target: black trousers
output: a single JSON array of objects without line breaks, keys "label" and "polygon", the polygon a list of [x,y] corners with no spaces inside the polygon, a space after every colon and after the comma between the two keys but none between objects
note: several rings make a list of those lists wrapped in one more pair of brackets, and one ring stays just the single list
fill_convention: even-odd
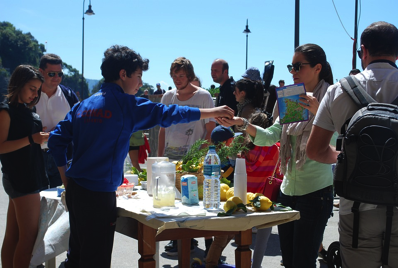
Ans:
[{"label": "black trousers", "polygon": [[111,260],[114,238],[116,219],[116,196],[115,192],[97,192],[91,191],[78,185],[73,179],[69,179],[68,186],[66,190],[66,201],[69,211],[70,231],[69,248],[65,265],[66,268],[83,268],[92,267],[101,268],[99,267],[109,268],[111,264]]}]

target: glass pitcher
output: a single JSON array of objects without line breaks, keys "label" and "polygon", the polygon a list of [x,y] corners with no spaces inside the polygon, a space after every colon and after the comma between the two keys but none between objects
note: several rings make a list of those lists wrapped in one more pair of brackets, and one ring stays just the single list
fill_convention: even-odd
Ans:
[{"label": "glass pitcher", "polygon": [[176,180],[175,173],[175,164],[168,162],[163,161],[161,162],[155,163],[152,165],[153,169],[153,188],[152,186],[153,207],[157,208],[166,207],[175,207],[175,178]]}]

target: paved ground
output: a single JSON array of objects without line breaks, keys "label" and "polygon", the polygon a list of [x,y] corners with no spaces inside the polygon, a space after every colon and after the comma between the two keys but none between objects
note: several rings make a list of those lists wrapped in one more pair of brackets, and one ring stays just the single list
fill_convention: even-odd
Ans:
[{"label": "paved ground", "polygon": [[[137,241],[120,234],[116,233],[114,242],[114,246],[112,258],[112,267],[118,268],[137,267],[137,261],[139,257],[137,252],[138,250]],[[281,267],[280,264],[281,256],[279,248],[279,240],[276,226],[275,228],[274,226],[268,244],[268,248],[264,256],[262,264],[262,268],[271,267]],[[338,217],[338,213],[337,209],[334,209],[334,216],[329,219],[329,222],[324,235],[324,246],[326,248],[333,242],[338,240],[338,232],[337,227]],[[2,186],[2,181],[0,181],[0,241],[3,241],[5,227],[8,202],[8,196],[6,195]],[[163,251],[164,247],[169,241],[160,242],[160,262],[159,267],[164,268],[178,267],[177,263],[178,263],[177,257],[168,257]],[[223,258],[229,263],[234,263],[234,251],[236,247],[233,240],[232,240],[223,253]],[[204,239],[200,238],[198,239],[199,245],[191,255],[191,257],[198,257],[202,259],[205,247],[204,244]],[[63,253],[56,258],[56,267],[60,268],[64,267],[63,262],[67,254]],[[319,261],[316,267],[327,268],[327,265]],[[253,245],[257,236],[253,233]]]}]

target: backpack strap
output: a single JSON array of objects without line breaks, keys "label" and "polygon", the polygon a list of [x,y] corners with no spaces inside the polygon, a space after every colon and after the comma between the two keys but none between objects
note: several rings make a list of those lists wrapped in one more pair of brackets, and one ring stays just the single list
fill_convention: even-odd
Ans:
[{"label": "backpack strap", "polygon": [[347,93],[359,108],[365,107],[370,103],[376,102],[366,91],[354,76],[348,76],[344,78],[343,78],[339,81],[343,90]]},{"label": "backpack strap", "polygon": [[386,215],[386,226],[384,238],[384,243],[382,253],[382,261],[383,265],[388,265],[389,248],[390,244],[391,233],[392,225],[393,210],[393,206],[387,206]]},{"label": "backpack strap", "polygon": [[352,248],[358,248],[358,244],[359,226],[359,210],[360,202],[354,201],[354,202],[353,206],[351,210],[353,214],[354,217],[353,222],[353,227],[352,244]]}]

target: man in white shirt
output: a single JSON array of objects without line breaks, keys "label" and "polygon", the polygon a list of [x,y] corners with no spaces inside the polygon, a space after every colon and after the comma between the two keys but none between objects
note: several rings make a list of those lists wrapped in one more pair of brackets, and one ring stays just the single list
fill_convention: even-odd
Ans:
[{"label": "man in white shirt", "polygon": [[[213,108],[214,104],[210,92],[192,84],[195,77],[194,69],[191,62],[187,59],[183,57],[179,57],[173,62],[170,69],[170,74],[175,84],[176,88],[166,92],[161,99],[161,103],[168,105],[176,104],[186,106],[201,108]],[[167,128],[160,128],[158,140],[158,156],[168,156],[170,159],[179,160],[184,156],[194,142],[200,139],[206,140],[211,144],[211,131],[215,128],[216,124],[214,119],[206,119],[194,122],[176,125],[173,125]]]},{"label": "man in white shirt", "polygon": [[[398,95],[398,70],[395,62],[398,56],[398,30],[394,25],[384,22],[376,22],[367,27],[361,35],[361,50],[357,52],[360,57],[364,71],[354,76],[369,95],[378,102],[391,103]],[[358,248],[352,248],[353,222],[353,214],[351,210],[354,202],[341,197],[339,215],[340,250],[343,267],[382,267],[382,246],[384,241],[384,234],[386,230],[386,206],[361,203],[359,217],[359,231]],[[328,144],[335,130],[340,133],[341,127],[347,119],[351,118],[358,108],[349,95],[342,90],[340,83],[330,86],[318,109],[310,137],[307,144],[307,156],[312,159],[324,163],[336,163],[339,152],[333,147]],[[394,207],[388,265],[383,267],[398,267],[398,209]]]},{"label": "man in white shirt", "polygon": [[[48,53],[41,57],[39,69],[44,78],[44,82],[41,89],[42,91],[41,97],[36,107],[36,111],[39,115],[45,132],[49,132],[53,130],[59,121],[63,120],[65,116],[78,101],[76,94],[70,89],[60,84],[62,80],[63,73],[62,69],[62,59],[57,55]],[[48,153],[47,143],[42,145],[42,149],[45,162],[47,175],[50,183],[50,188],[62,185],[61,178],[57,167],[51,154]],[[68,151],[72,149],[69,147]]]}]

